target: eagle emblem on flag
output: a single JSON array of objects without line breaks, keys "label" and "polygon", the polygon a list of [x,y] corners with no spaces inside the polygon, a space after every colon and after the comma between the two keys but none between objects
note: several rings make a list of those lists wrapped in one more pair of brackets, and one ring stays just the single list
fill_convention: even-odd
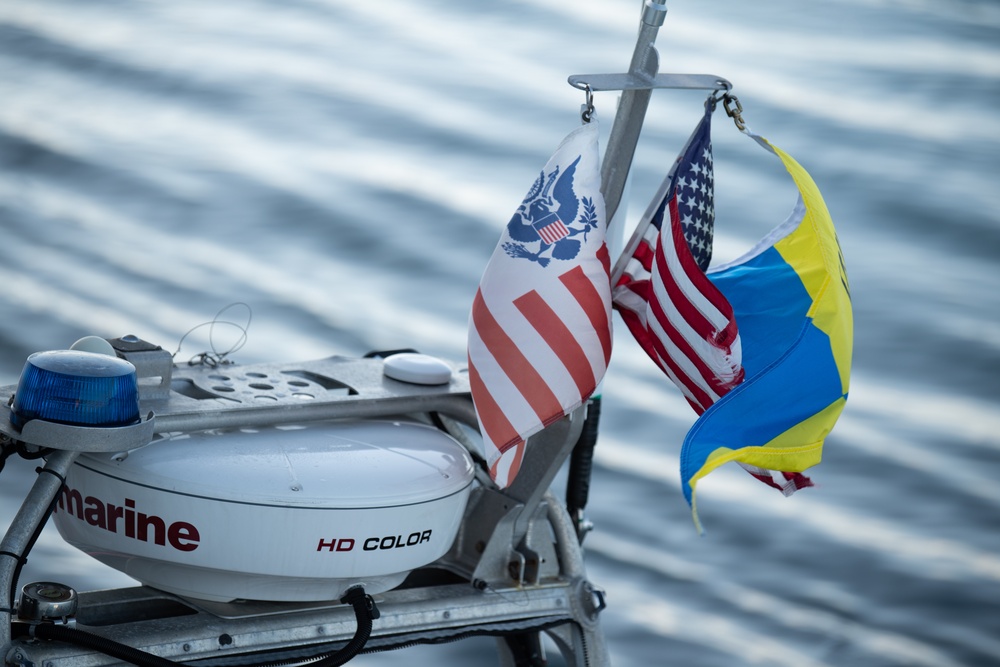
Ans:
[{"label": "eagle emblem on flag", "polygon": [[574,187],[576,169],[579,162],[579,157],[561,172],[558,166],[548,174],[543,169],[508,224],[507,229],[510,240],[503,245],[504,250],[511,258],[523,258],[545,267],[552,259],[569,260],[575,259],[582,246],[580,235],[585,243],[587,234],[598,227],[598,216],[593,197],[578,197]]},{"label": "eagle emblem on flag", "polygon": [[469,381],[491,477],[501,489],[513,482],[530,447],[529,438],[586,403],[604,377],[612,349],[610,259],[606,241],[605,203],[600,191],[599,130],[595,122],[576,128],[563,141],[541,171],[504,230],[485,269],[470,312],[468,345]]}]

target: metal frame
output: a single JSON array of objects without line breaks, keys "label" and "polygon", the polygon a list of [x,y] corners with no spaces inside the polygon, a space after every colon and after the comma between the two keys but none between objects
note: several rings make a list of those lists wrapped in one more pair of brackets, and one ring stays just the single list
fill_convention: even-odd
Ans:
[{"label": "metal frame", "polygon": [[653,89],[679,89],[730,90],[733,84],[719,76],[703,74],[675,74],[659,73],[659,55],[654,45],[658,31],[664,22],[667,11],[667,5],[645,0],[637,38],[629,68],[626,74],[606,74],[572,75],[568,80],[571,85],[582,90],[597,91],[618,90],[622,91],[614,123],[609,137],[601,172],[602,188],[608,221],[613,219],[619,207]]},{"label": "metal frame", "polygon": [[[609,661],[597,620],[604,595],[587,581],[579,544],[564,506],[546,493],[556,473],[572,449],[583,425],[583,410],[578,410],[531,439],[521,476],[507,489],[498,490],[483,473],[470,499],[462,526],[448,555],[414,573],[403,586],[375,597],[381,613],[368,644],[373,648],[448,639],[475,634],[512,634],[545,630],[573,665],[606,665]],[[62,479],[81,451],[117,452],[142,447],[160,433],[296,423],[324,420],[409,416],[426,420],[433,412],[476,458],[482,456],[468,435],[478,427],[465,371],[456,368],[448,385],[424,386],[386,378],[381,358],[353,359],[335,357],[306,363],[184,368],[166,380],[177,388],[173,392],[140,391],[141,410],[150,413],[141,428],[107,429],[103,438],[92,434],[96,429],[50,424],[20,435],[9,426],[9,407],[0,407],[0,433],[34,446],[52,448],[45,468],[50,474],[41,473],[0,547],[6,554],[22,555],[61,487]],[[337,603],[210,602],[185,599],[143,587],[80,593],[76,627],[172,660],[235,664],[261,660],[260,651],[275,659],[312,655],[350,638],[357,624],[351,606]],[[0,631],[7,663],[23,667],[92,667],[117,664],[117,659],[62,643],[43,643],[10,636],[11,610],[0,611]],[[118,352],[136,365],[142,388],[162,382],[164,351]],[[17,557],[0,559],[0,596],[11,590]],[[502,664],[515,664],[505,643],[497,642]],[[9,396],[17,387],[0,389]]]}]

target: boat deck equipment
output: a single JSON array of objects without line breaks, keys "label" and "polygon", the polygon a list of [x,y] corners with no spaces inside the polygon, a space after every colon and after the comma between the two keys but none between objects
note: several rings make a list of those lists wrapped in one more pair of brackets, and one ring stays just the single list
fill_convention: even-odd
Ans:
[{"label": "boat deck equipment", "polygon": [[[543,664],[539,632],[548,635],[570,665],[597,666],[611,662],[599,622],[605,594],[586,577],[581,543],[588,527],[583,515],[599,404],[586,405],[531,438],[518,476],[510,487],[499,490],[485,471],[467,374],[462,367],[412,353],[273,364],[174,367],[171,356],[157,345],[127,336],[110,341],[114,356],[136,367],[133,380],[89,350],[31,355],[19,385],[0,389],[11,401],[0,406],[0,439],[5,453],[46,460],[0,546],[0,653],[9,667],[98,667],[128,663],[168,667],[180,662],[208,667],[291,664],[341,665],[356,653],[483,635],[495,636],[501,665]],[[730,82],[712,75],[660,74],[654,41],[667,7],[646,0],[628,73],[571,76],[568,82],[586,93],[585,122],[592,112],[594,91],[622,91],[601,170],[608,220],[617,210],[653,88],[696,88],[723,94],[729,112]],[[16,591],[21,565],[51,514],[65,540],[144,584],[125,589],[78,592],[59,582],[32,582]],[[86,387],[111,384],[122,405],[87,410]],[[549,492],[555,475],[572,455],[566,503]]]}]

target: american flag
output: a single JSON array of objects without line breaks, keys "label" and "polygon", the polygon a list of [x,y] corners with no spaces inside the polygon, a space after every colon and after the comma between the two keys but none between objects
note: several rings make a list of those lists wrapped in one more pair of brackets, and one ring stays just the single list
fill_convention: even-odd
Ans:
[{"label": "american flag", "polygon": [[755,478],[773,488],[780,490],[785,496],[789,496],[799,489],[815,486],[808,476],[798,472],[780,472],[757,467],[742,462],[738,462],[740,466]]},{"label": "american flag", "polygon": [[[716,105],[710,98],[704,115],[669,173],[623,255],[615,274],[620,274],[613,291],[613,304],[642,348],[673,381],[699,415],[744,380],[741,342],[732,306],[705,274],[712,257],[714,230],[714,173],[711,140],[711,115]],[[814,484],[802,473],[774,471],[738,462],[750,475],[787,495]]]},{"label": "american flag", "polygon": [[742,356],[737,326],[730,304],[704,273],[711,259],[714,222],[714,176],[710,136],[711,109],[706,107],[706,112],[668,176],[644,219],[649,223],[638,228],[624,256],[628,259],[614,288],[614,305],[640,345],[679,388],[699,415],[743,379]]},{"label": "american flag", "polygon": [[[610,259],[605,241],[605,211],[600,189],[597,122],[593,122],[572,132],[556,151],[506,229],[484,273],[471,310],[468,344],[470,386],[484,441],[491,476],[502,489],[512,483],[521,465],[528,438],[586,402],[602,379],[611,355],[611,312]],[[541,211],[557,207],[565,232],[548,237],[537,234],[536,217],[551,225]]]}]

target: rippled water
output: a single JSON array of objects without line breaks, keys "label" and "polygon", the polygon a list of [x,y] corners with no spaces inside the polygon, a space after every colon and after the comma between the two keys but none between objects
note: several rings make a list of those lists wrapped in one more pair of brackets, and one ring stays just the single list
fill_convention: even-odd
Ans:
[{"label": "rippled water", "polygon": [[[0,9],[0,384],[13,384],[28,353],[66,346],[81,336],[135,334],[174,350],[184,333],[237,300],[252,305],[253,322],[238,361],[289,361],[404,347],[461,360],[470,298],[502,228],[554,147],[577,124],[582,94],[565,83],[570,74],[624,71],[639,21],[633,0],[402,3],[177,1],[165,2],[6,0]],[[589,512],[598,529],[587,539],[589,577],[609,593],[603,621],[616,665],[1000,665],[1000,187],[1000,6],[968,0],[834,0],[755,2],[672,2],[658,41],[662,71],[714,73],[732,80],[750,126],[796,157],[819,183],[837,225],[851,278],[857,332],[851,398],[813,477],[819,485],[787,500],[734,469],[716,472],[699,486],[699,509],[708,533],[696,535],[678,485],[678,449],[694,414],[620,327],[605,390],[602,431]],[[717,262],[736,256],[783,219],[795,196],[780,166],[717,114],[714,135],[717,170]],[[660,91],[654,95],[631,180],[631,220],[641,212],[700,113],[701,93]],[[82,589],[129,582],[63,546],[54,531],[41,539],[23,580],[56,576]],[[418,659],[488,662],[488,640],[425,649]],[[2,515],[11,516],[31,476],[29,466],[11,462],[1,480]],[[596,99],[604,136],[610,129],[616,96],[600,92]],[[360,657],[357,664],[384,665],[413,658],[403,652]],[[185,340],[181,358],[208,348],[203,328]]]}]

